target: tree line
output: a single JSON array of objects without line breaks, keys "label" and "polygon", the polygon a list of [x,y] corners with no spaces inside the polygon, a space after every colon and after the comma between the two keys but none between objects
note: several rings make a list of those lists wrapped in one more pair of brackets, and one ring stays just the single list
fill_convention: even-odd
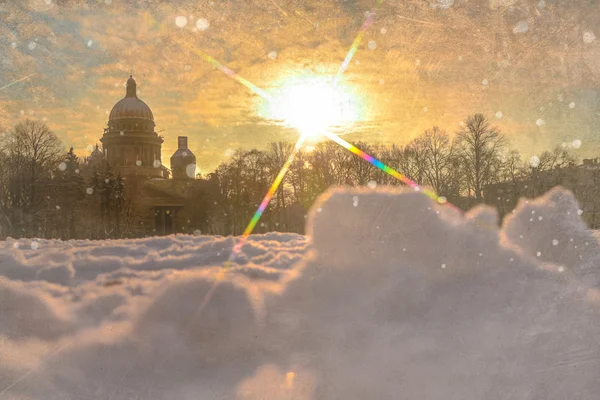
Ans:
[{"label": "tree line", "polygon": [[[549,189],[548,182],[535,178],[545,172],[573,165],[577,161],[567,148],[558,147],[543,152],[535,162],[524,161],[518,150],[511,148],[506,137],[480,113],[468,117],[461,129],[453,134],[434,126],[404,145],[355,143],[357,147],[403,174],[420,185],[429,187],[464,210],[484,201],[484,188],[497,183],[509,183],[520,189],[519,183],[528,180],[533,182],[527,189],[513,190],[510,202],[513,207],[521,196],[534,197]],[[264,225],[258,227],[258,231],[281,230],[301,231],[305,212],[319,195],[331,186],[402,185],[398,180],[371,165],[335,143],[328,141],[319,143],[311,151],[300,150],[271,203],[269,210],[261,220]],[[210,215],[225,222],[225,234],[240,234],[293,148],[292,143],[272,143],[264,150],[238,150],[228,162],[224,162],[210,176],[218,182],[220,202]]]},{"label": "tree line", "polygon": [[[43,121],[23,120],[10,130],[0,130],[0,236],[97,239],[140,236],[142,219],[136,201],[143,179],[115,175],[110,168],[100,168],[85,162],[75,155],[72,148],[66,152],[60,140]],[[525,162],[517,150],[510,147],[507,138],[480,113],[469,116],[459,131],[451,133],[438,127],[432,127],[405,145],[356,143],[355,145],[421,185],[429,187],[463,209],[484,201],[485,187],[502,182],[517,183],[551,170],[572,165],[576,160],[568,150],[560,147],[543,152],[535,163]],[[206,185],[198,186],[190,192],[194,198],[187,201],[186,232],[198,230],[210,234],[241,234],[278,173],[293,150],[293,143],[279,142],[270,144],[264,149],[237,150],[229,160],[221,164],[203,179]],[[263,232],[274,230],[302,232],[306,211],[318,196],[331,186],[402,185],[399,181],[374,167],[333,142],[326,141],[298,152],[282,184],[276,192],[256,231]],[[548,189],[533,184],[526,194],[515,190],[512,196],[535,196]]]}]

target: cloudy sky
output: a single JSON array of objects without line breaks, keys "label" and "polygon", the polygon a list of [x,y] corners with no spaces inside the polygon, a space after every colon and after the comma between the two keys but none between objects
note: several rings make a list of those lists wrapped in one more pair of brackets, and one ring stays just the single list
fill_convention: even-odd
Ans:
[{"label": "cloudy sky", "polygon": [[[294,140],[296,133],[271,121],[261,98],[208,63],[198,54],[203,51],[271,94],[293,81],[334,76],[376,0],[162,0],[0,0],[0,126],[11,127],[24,117],[44,119],[67,145],[73,145],[81,156],[100,139],[111,108],[125,93],[124,84],[131,69],[138,83],[138,95],[152,108],[158,128],[165,137],[163,161],[175,150],[177,135],[187,135],[202,172],[208,172],[239,147],[261,147],[272,141]],[[527,157],[547,148],[580,140],[583,145],[575,150],[578,157],[600,155],[597,127],[600,120],[600,37],[600,4],[587,0],[384,0],[343,78],[343,88],[360,109],[353,124],[343,127],[349,141],[404,143],[434,124],[454,133],[469,113],[481,112],[488,116]]]}]

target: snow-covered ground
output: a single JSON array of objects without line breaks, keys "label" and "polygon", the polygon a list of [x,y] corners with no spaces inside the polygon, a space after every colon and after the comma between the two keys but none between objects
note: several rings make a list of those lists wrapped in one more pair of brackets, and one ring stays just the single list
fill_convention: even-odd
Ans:
[{"label": "snow-covered ground", "polygon": [[308,238],[293,234],[253,235],[245,245],[234,269],[221,269],[234,243],[231,238],[181,236],[99,242],[83,241],[8,240],[0,244],[0,399],[298,399],[499,399],[597,399],[600,392],[600,335],[599,244],[581,222],[576,202],[568,192],[556,189],[536,201],[523,202],[499,230],[495,225],[495,214],[488,208],[474,209],[466,217],[413,191],[337,189],[322,196],[308,216]]}]

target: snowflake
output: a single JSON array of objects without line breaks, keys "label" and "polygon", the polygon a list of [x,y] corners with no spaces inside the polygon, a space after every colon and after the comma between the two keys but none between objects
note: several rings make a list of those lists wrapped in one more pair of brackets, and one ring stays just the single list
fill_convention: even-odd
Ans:
[{"label": "snowflake", "polygon": [[201,18],[196,21],[196,28],[200,31],[204,31],[208,29],[210,25],[209,21],[203,18]]},{"label": "snowflake", "polygon": [[540,162],[540,160],[539,156],[535,155],[531,157],[529,161],[531,167],[535,168],[539,166]]},{"label": "snowflake", "polygon": [[514,26],[513,31],[514,34],[523,33],[524,33],[528,32],[529,28],[529,25],[527,21],[525,20],[521,21],[520,21]]},{"label": "snowflake", "polygon": [[184,16],[177,16],[175,19],[175,25],[176,23],[177,27],[182,28],[186,26],[188,22],[187,18]]},{"label": "snowflake", "polygon": [[583,41],[588,44],[589,44],[595,41],[596,37],[594,33],[590,31],[587,31],[583,33]]}]

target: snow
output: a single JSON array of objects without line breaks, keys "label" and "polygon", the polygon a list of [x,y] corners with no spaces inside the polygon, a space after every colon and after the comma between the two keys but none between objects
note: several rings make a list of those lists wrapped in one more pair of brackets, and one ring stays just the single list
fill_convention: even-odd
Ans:
[{"label": "snow", "polygon": [[[375,188],[331,190],[318,199],[307,217],[307,236],[278,233],[250,236],[232,267],[222,268],[234,244],[233,238],[180,235],[133,240],[81,241],[35,240],[39,247],[32,251],[30,240],[0,242],[0,398],[14,399],[265,399],[504,399],[593,399],[600,388],[598,347],[600,299],[597,276],[600,254],[598,241],[577,215],[579,206],[570,193],[556,188],[540,199],[520,202],[515,212],[498,229],[494,210],[481,206],[464,215],[413,190],[400,191],[379,187]],[[533,212],[543,220],[529,221]]]}]

